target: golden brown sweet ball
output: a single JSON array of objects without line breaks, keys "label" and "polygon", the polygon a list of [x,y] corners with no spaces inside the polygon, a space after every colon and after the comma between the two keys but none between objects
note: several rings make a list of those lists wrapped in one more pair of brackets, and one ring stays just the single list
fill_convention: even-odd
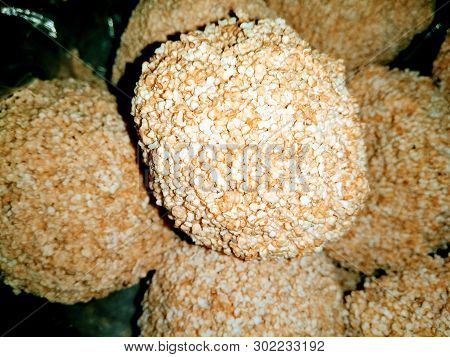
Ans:
[{"label": "golden brown sweet ball", "polygon": [[424,256],[417,259],[414,263],[404,270],[388,272],[388,274],[378,279],[372,278],[365,282],[364,290],[354,291],[346,297],[346,306],[349,312],[348,319],[348,335],[353,336],[450,336],[450,259],[434,258]]},{"label": "golden brown sweet ball", "polygon": [[446,37],[441,47],[437,57],[433,64],[433,76],[438,82],[439,86],[446,96],[447,99],[450,100],[450,30],[448,30]]},{"label": "golden brown sweet ball", "polygon": [[156,50],[156,55],[143,65],[143,73],[136,87],[133,108],[143,151],[151,172],[151,184],[158,204],[167,208],[175,223],[197,243],[245,259],[275,257],[294,257],[320,247],[328,240],[337,239],[347,232],[364,203],[368,192],[367,171],[362,128],[358,120],[356,103],[346,90],[343,64],[313,50],[282,19],[237,24],[234,18],[207,26],[204,30],[182,35],[180,41],[166,43]]},{"label": "golden brown sweet ball", "polygon": [[169,35],[191,31],[212,22],[228,17],[231,12],[242,21],[263,18],[275,18],[275,13],[265,5],[264,0],[141,0],[130,17],[126,30],[122,35],[120,47],[117,52],[112,72],[112,82],[116,84],[124,73],[127,63],[133,63],[145,47],[153,43],[166,41]]},{"label": "golden brown sweet ball", "polygon": [[177,248],[167,252],[164,256],[164,264],[155,274],[142,303],[143,313],[138,322],[143,336],[337,336],[344,334],[343,293],[336,274],[336,269],[321,252],[298,259],[275,261],[257,261],[245,262],[239,259],[193,245],[184,243]]},{"label": "golden brown sweet ball", "polygon": [[173,235],[160,219],[156,208],[149,205],[148,198],[142,183],[135,157],[135,149],[131,144],[123,122],[117,112],[114,97],[97,86],[91,87],[90,83],[70,79],[46,81],[35,80],[0,102],[0,199],[1,203],[0,232],[0,270],[5,282],[17,291],[22,290],[56,302],[73,303],[104,296],[111,292],[135,283],[150,270],[155,268],[163,251],[172,245]]},{"label": "golden brown sweet ball", "polygon": [[434,0],[404,0],[400,1],[384,0],[369,0],[365,1],[355,0],[266,0],[269,6],[288,22],[300,35],[306,41],[319,50],[345,60],[346,67],[350,70],[369,63],[386,63],[393,59],[401,50],[407,46],[414,35],[424,30],[431,22],[433,18]]},{"label": "golden brown sweet ball", "polygon": [[448,103],[441,92],[433,84],[431,78],[421,77],[415,72],[405,72],[374,65],[368,67],[356,75],[349,83],[349,91],[359,100],[362,121],[366,124],[366,141],[371,191],[366,208],[359,216],[351,231],[339,241],[331,242],[326,249],[331,256],[346,266],[369,273],[378,268],[399,268],[406,265],[412,253],[426,254],[432,251],[448,238],[450,196],[448,192],[450,155],[448,154],[450,115]]}]

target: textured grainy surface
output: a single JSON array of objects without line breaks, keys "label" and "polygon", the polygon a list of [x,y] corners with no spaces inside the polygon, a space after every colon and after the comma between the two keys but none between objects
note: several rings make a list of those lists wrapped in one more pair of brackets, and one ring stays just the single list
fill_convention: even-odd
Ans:
[{"label": "textured grainy surface", "polygon": [[418,258],[406,269],[397,272],[393,271],[378,279],[374,278],[366,281],[364,290],[355,291],[346,297],[346,306],[349,312],[348,319],[348,334],[352,336],[450,336],[450,259],[434,258],[427,256]]},{"label": "textured grainy surface", "polygon": [[433,64],[433,77],[439,82],[439,86],[446,96],[447,99],[450,100],[450,30],[448,30],[445,40],[442,45],[437,57]]},{"label": "textured grainy surface", "polygon": [[147,336],[314,336],[343,335],[343,320],[344,316],[342,291],[336,273],[336,269],[321,252],[299,259],[275,261],[253,261],[247,262],[200,247],[183,243],[179,248],[171,250],[164,255],[164,265],[155,273],[150,287],[143,300],[143,313],[139,321],[142,335]]},{"label": "textured grainy surface", "polygon": [[104,296],[110,292],[133,284],[150,270],[156,267],[163,250],[171,247],[173,233],[163,225],[156,208],[149,205],[136,162],[134,149],[131,144],[123,123],[117,112],[114,98],[107,92],[84,82],[69,80],[40,81],[36,80],[0,102],[0,199],[1,203],[0,238],[0,269],[6,283],[18,290],[23,290],[58,302],[71,303]]},{"label": "textured grainy surface", "polygon": [[412,254],[427,254],[448,239],[448,212],[450,201],[448,192],[450,156],[448,152],[450,115],[448,103],[440,91],[434,87],[430,78],[417,76],[417,73],[394,70],[379,66],[369,66],[350,81],[349,90],[359,100],[362,121],[366,124],[366,142],[371,192],[367,204],[349,233],[340,240],[329,244],[326,249],[329,254],[344,265],[369,273],[378,268],[393,268],[405,266]]},{"label": "textured grainy surface", "polygon": [[143,65],[143,73],[137,85],[133,108],[144,154],[152,175],[151,184],[158,204],[166,207],[177,226],[190,235],[196,243],[246,259],[276,256],[293,257],[321,246],[325,241],[338,238],[347,231],[364,202],[368,191],[365,175],[367,171],[362,129],[356,114],[357,106],[345,87],[344,65],[310,49],[283,20],[267,20],[238,24],[232,19],[207,26],[204,32],[197,31],[181,36],[181,40],[162,45],[151,60]]},{"label": "textured grainy surface", "polygon": [[319,50],[345,60],[348,70],[370,63],[386,63],[393,59],[397,53],[408,45],[414,34],[421,32],[432,22],[434,1],[430,0],[404,0],[400,1],[382,0],[330,0],[326,1],[318,0],[266,0],[269,6],[287,21],[300,35],[306,41]]},{"label": "textured grainy surface", "polygon": [[133,12],[126,29],[121,38],[121,43],[116,55],[112,73],[112,82],[117,83],[124,72],[127,63],[132,63],[140,54],[145,47],[153,43],[166,41],[169,35],[188,32],[212,22],[225,18],[232,12],[243,21],[261,18],[275,17],[274,12],[267,7],[263,0],[141,0]]}]

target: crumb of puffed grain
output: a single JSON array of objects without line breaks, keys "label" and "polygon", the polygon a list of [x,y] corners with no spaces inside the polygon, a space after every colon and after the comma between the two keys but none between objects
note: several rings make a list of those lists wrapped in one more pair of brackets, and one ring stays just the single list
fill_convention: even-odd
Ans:
[{"label": "crumb of puffed grain", "polygon": [[355,291],[346,297],[346,306],[349,312],[348,317],[348,335],[353,336],[450,336],[450,306],[449,302],[450,280],[450,261],[435,257],[424,256],[416,258],[412,264],[402,271],[393,271],[378,279],[372,278],[365,282],[364,290]]},{"label": "crumb of puffed grain", "polygon": [[367,168],[361,125],[358,121],[356,103],[346,90],[343,64],[313,50],[281,19],[238,24],[232,18],[182,36],[180,41],[164,43],[143,67],[143,72],[136,88],[133,109],[144,157],[151,170],[151,184],[158,204],[167,208],[177,227],[189,234],[196,243],[246,259],[280,256],[294,257],[321,246],[327,240],[337,239],[349,229],[357,213],[363,206],[368,190],[365,176]]},{"label": "crumb of puffed grain", "polygon": [[91,66],[83,61],[80,57],[77,49],[74,49],[67,53],[66,52],[65,60],[61,64],[58,75],[58,79],[63,79],[72,78],[84,81],[89,82],[91,86],[95,87],[96,86],[106,89],[106,83],[99,77],[96,74]]},{"label": "crumb of puffed grain", "polygon": [[441,90],[445,95],[448,101],[450,98],[450,30],[447,30],[447,34],[445,39],[441,46],[440,50],[436,59],[433,64],[433,77],[439,82],[439,86]]},{"label": "crumb of puffed grain", "polygon": [[314,1],[308,0],[266,0],[270,8],[274,9],[278,15],[282,17],[307,41],[315,48],[338,58],[343,58],[348,69],[354,69],[359,66],[371,63],[386,63],[390,61],[403,49],[407,46],[415,34],[424,30],[431,22],[433,18],[434,0],[410,0],[402,1],[380,0],[343,0]]},{"label": "crumb of puffed grain", "polygon": [[232,13],[242,21],[264,18],[275,18],[275,13],[266,6],[263,0],[141,0],[130,17],[127,27],[121,38],[121,43],[116,55],[112,71],[112,82],[117,83],[124,73],[127,64],[135,61],[145,47],[156,42],[165,42],[169,36],[178,33],[183,33],[194,30],[209,23],[228,17]]},{"label": "crumb of puffed grain", "polygon": [[369,274],[378,268],[399,268],[407,265],[414,254],[427,254],[437,248],[447,239],[449,223],[448,209],[450,202],[448,191],[450,155],[448,153],[449,140],[448,135],[450,113],[448,103],[440,91],[434,87],[430,77],[420,77],[417,73],[394,70],[374,65],[366,68],[356,75],[348,84],[350,91],[359,102],[361,109],[361,119],[366,125],[366,143],[369,168],[369,181],[371,189],[366,208],[361,212],[350,232],[340,240],[329,244],[325,249],[334,259],[351,268],[357,269]]},{"label": "crumb of puffed grain", "polygon": [[336,270],[337,278],[341,285],[343,290],[347,293],[349,292],[357,289],[362,280],[362,276],[363,276],[360,272],[348,268],[344,268],[340,266],[338,266]]},{"label": "crumb of puffed grain", "polygon": [[342,336],[344,332],[344,324],[343,293],[336,274],[336,268],[321,252],[298,259],[275,261],[256,261],[244,262],[234,257],[224,255],[214,251],[184,243],[164,255],[164,263],[154,276],[142,303],[143,313],[138,322],[143,336]]},{"label": "crumb of puffed grain", "polygon": [[35,80],[0,102],[0,199],[1,205],[0,228],[0,268],[5,282],[17,291],[21,290],[41,296],[55,302],[72,303],[98,298],[135,283],[150,270],[156,268],[163,251],[174,244],[173,234],[160,219],[157,208],[150,205],[136,162],[134,149],[130,142],[125,126],[117,111],[114,97],[105,90],[86,82],[68,79],[48,81]]}]

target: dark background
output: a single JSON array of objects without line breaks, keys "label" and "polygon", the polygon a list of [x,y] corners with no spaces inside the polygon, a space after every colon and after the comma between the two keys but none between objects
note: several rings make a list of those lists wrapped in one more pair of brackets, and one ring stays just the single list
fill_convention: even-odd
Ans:
[{"label": "dark background", "polygon": [[[68,61],[67,51],[74,48],[78,49],[81,59],[90,65],[99,76],[109,78],[115,52],[118,46],[121,34],[126,25],[132,10],[137,5],[137,0],[0,0],[0,37],[2,45],[2,52],[0,56],[0,96],[7,94],[15,87],[22,85],[32,78],[50,79],[58,75],[61,66]],[[139,284],[119,292],[114,293],[104,299],[95,300],[88,303],[69,306],[51,303],[43,299],[27,294],[15,295],[10,287],[0,283],[0,336],[129,336],[138,334],[136,322],[140,311],[139,303],[151,277],[151,274]],[[409,47],[400,53],[389,66],[404,69],[418,70],[422,75],[431,75],[432,64],[445,37],[446,30],[449,26],[449,1],[436,1],[436,9],[444,6],[435,16],[432,24],[423,32],[415,36]]]}]

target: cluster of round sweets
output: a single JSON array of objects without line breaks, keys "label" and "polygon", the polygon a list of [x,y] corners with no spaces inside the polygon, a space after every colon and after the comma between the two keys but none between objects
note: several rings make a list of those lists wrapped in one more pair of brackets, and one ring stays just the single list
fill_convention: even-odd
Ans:
[{"label": "cluster of round sweets", "polygon": [[[157,270],[143,301],[143,312],[139,322],[142,335],[158,336],[441,335],[450,335],[448,259],[426,257],[444,243],[448,225],[448,119],[446,45],[435,64],[434,75],[440,82],[440,89],[428,78],[379,66],[366,67],[347,79],[342,61],[317,52],[302,40],[303,36],[319,49],[343,58],[350,69],[371,62],[388,62],[411,38],[402,36],[384,55],[378,53],[393,31],[417,31],[429,22],[432,1],[390,3],[349,1],[345,7],[332,0],[313,9],[307,1],[268,1],[269,6],[285,16],[301,35],[285,24],[263,1],[185,1],[141,0],[125,30],[112,75],[116,83],[125,71],[126,64],[139,59],[142,49],[181,31],[180,40],[163,43],[143,66],[132,106],[144,159],[150,168],[149,182],[157,204],[166,207],[170,219],[200,246],[182,242],[164,222],[143,186],[135,151],[113,98],[99,82],[72,80],[34,81],[0,101],[0,196],[0,271],[7,285],[58,302],[73,303],[100,297],[136,282],[150,270]],[[380,279],[368,277],[363,290],[355,290],[360,271],[369,275],[381,267],[388,273]],[[295,4],[303,20],[298,26],[289,12]],[[350,29],[344,18],[364,18]],[[367,32],[360,30],[371,22],[378,25]],[[348,34],[347,40],[334,38],[338,32]],[[343,290],[353,290],[345,299]],[[205,24],[203,31],[191,31]]]},{"label": "cluster of round sweets", "polygon": [[322,1],[300,0],[159,0],[140,0],[131,16],[127,27],[121,38],[121,44],[118,50],[112,72],[112,80],[116,84],[126,71],[127,66],[137,61],[139,66],[144,60],[141,56],[149,45],[159,42],[165,42],[169,37],[195,30],[207,24],[233,15],[244,21],[266,18],[282,17],[312,46],[322,52],[328,53],[334,57],[344,59],[347,69],[352,70],[370,63],[388,63],[404,48],[408,45],[414,35],[425,29],[433,20],[434,0],[408,0],[395,2],[388,0],[368,0],[363,2],[358,0],[332,0]]}]

